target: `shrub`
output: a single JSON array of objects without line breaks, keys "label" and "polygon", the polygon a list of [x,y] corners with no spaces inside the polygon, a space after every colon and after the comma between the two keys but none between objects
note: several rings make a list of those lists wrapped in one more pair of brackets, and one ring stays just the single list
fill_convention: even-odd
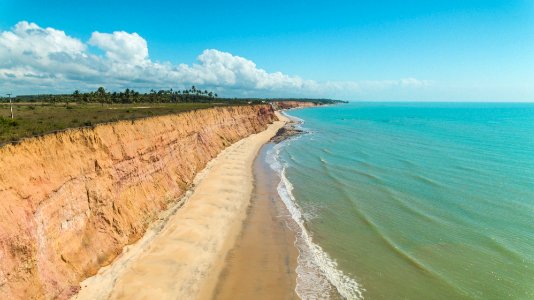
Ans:
[{"label": "shrub", "polygon": [[15,127],[19,125],[19,124],[16,120],[12,119],[5,118],[0,116],[0,126],[10,126]]}]

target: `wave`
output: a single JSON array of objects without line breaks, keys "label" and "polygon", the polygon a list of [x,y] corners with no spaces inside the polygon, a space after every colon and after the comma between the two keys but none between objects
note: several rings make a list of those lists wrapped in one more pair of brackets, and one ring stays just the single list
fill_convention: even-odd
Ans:
[{"label": "wave", "polygon": [[286,112],[282,110],[283,111],[280,111],[282,115],[283,115],[292,121],[296,122],[300,124],[304,123],[304,120],[295,116],[290,115],[286,113]]},{"label": "wave", "polygon": [[286,176],[286,166],[280,162],[280,149],[289,143],[284,142],[274,146],[267,154],[267,161],[270,166],[280,177],[280,182],[276,188],[283,202],[290,213],[291,217],[297,225],[296,240],[295,244],[299,251],[298,262],[296,271],[297,275],[296,293],[302,299],[329,299],[332,287],[343,297],[347,299],[363,299],[363,287],[357,282],[338,268],[336,261],[331,258],[321,247],[313,242],[312,235],[307,230],[305,225],[306,217],[303,213],[301,208],[296,201],[292,192],[293,186]]},{"label": "wave", "polygon": [[415,180],[436,188],[441,188],[444,186],[439,182],[426,176],[422,175],[419,173],[413,173],[415,174],[411,174],[411,175]]}]

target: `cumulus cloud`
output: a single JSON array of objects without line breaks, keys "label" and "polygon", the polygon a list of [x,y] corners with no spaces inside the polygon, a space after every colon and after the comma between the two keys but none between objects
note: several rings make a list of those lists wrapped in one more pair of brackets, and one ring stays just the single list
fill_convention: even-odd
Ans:
[{"label": "cumulus cloud", "polygon": [[55,78],[64,74],[78,73],[79,74],[90,72],[91,67],[79,62],[87,61],[86,49],[86,45],[79,40],[68,36],[62,31],[50,28],[42,28],[33,23],[23,22],[18,23],[11,31],[5,31],[0,33],[0,73],[13,79],[34,78]]},{"label": "cumulus cloud", "polygon": [[[11,30],[0,32],[0,88],[19,93],[54,92],[70,92],[74,89],[89,89],[102,85],[110,89],[127,87],[141,89],[179,87],[184,87],[194,84],[216,89],[222,94],[241,95],[274,96],[335,95],[340,91],[358,93],[367,90],[395,88],[417,88],[428,85],[427,81],[410,78],[395,80],[348,82],[319,82],[277,72],[270,72],[258,67],[252,60],[214,49],[204,50],[198,57],[196,63],[176,65],[154,61],[150,58],[147,41],[138,34],[121,31],[110,33],[93,32],[87,43],[70,36],[63,31],[52,28],[43,28],[34,23],[23,21],[15,25]],[[104,54],[95,54],[91,47],[99,49]]]},{"label": "cumulus cloud", "polygon": [[110,34],[97,32],[93,32],[89,42],[89,44],[97,47],[105,51],[106,57],[113,61],[129,64],[142,64],[148,61],[148,48],[146,40],[144,39],[136,33],[131,34],[123,31],[117,31]]},{"label": "cumulus cloud", "polygon": [[223,52],[213,49],[209,49],[204,51],[198,58],[198,63],[190,65],[181,64],[177,70],[182,80],[190,80],[196,83],[217,86],[225,86],[237,88],[260,90],[293,88],[302,88],[312,81],[306,81],[296,76],[289,76],[280,72],[270,73],[257,67],[255,63],[242,57],[236,56],[229,53]]}]

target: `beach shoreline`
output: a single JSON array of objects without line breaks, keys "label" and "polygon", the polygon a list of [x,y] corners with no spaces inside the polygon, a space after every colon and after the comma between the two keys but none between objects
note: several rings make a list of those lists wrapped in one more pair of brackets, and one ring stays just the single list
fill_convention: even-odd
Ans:
[{"label": "beach shoreline", "polygon": [[193,190],[180,207],[173,208],[167,217],[167,221],[152,228],[147,235],[138,242],[125,248],[122,254],[110,265],[102,269],[94,276],[87,279],[81,283],[81,291],[72,299],[134,299],[159,298],[207,299],[211,297],[219,279],[219,275],[225,264],[226,255],[234,245],[246,216],[253,189],[252,165],[260,148],[271,139],[282,126],[287,122],[287,118],[277,113],[280,121],[276,121],[263,131],[240,140],[223,151],[211,162],[199,177]]},{"label": "beach shoreline", "polygon": [[254,163],[254,191],[241,232],[234,246],[225,259],[225,267],[220,275],[218,284],[211,299],[223,300],[238,299],[299,299],[296,291],[298,250],[295,246],[295,225],[289,212],[280,198],[277,187],[281,179],[271,168],[266,159],[273,145],[269,143],[263,146]]}]

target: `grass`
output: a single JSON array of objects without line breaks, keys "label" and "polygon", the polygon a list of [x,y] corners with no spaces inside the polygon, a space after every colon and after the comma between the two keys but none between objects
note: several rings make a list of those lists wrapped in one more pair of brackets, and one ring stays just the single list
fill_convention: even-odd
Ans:
[{"label": "grass", "polygon": [[179,103],[175,104],[163,103],[159,103],[113,104],[109,105],[91,104],[70,104],[66,108],[64,103],[55,105],[49,104],[21,103],[14,104],[13,109],[15,118],[11,120],[10,115],[9,104],[0,103],[0,145],[5,143],[17,141],[23,138],[41,135],[51,132],[72,128],[82,127],[121,120],[131,120],[153,116],[172,114],[187,111],[212,107],[222,105],[213,103]]}]

